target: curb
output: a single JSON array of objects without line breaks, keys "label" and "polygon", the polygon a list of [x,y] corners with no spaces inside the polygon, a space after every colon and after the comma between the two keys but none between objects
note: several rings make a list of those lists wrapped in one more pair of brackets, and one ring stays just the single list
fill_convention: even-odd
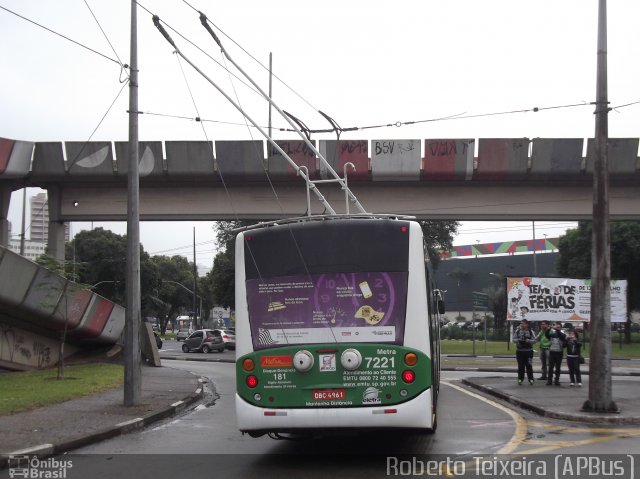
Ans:
[{"label": "curb", "polygon": [[594,416],[588,413],[572,413],[560,412],[541,407],[491,387],[478,384],[468,379],[462,379],[461,382],[466,385],[484,393],[505,401],[513,405],[536,414],[543,417],[578,422],[586,422],[594,424],[640,425],[640,417],[624,417],[616,416],[612,413],[608,416]]},{"label": "curb", "polygon": [[160,360],[173,360],[182,361],[203,362],[207,362],[230,363],[235,363],[235,359],[214,358],[208,359],[209,358],[190,357],[186,357],[164,356],[160,356]]},{"label": "curb", "polygon": [[141,417],[122,422],[97,432],[66,441],[55,444],[43,444],[11,452],[4,454],[0,454],[0,469],[6,468],[8,464],[8,460],[9,456],[20,455],[27,455],[36,456],[42,458],[65,453],[78,448],[93,444],[137,430],[163,419],[175,415],[194,403],[202,399],[203,393],[202,378],[198,378],[199,386],[192,394],[160,410]]},{"label": "curb", "polygon": [[[442,366],[440,370],[447,371],[470,372],[484,372],[507,373],[517,373],[517,368],[502,368],[480,367],[465,367],[461,366],[457,367],[452,367]],[[628,371],[617,371],[619,372],[612,371],[611,376],[619,376],[636,377],[640,376],[640,371],[636,372]],[[581,371],[582,376],[589,376],[589,371]],[[562,370],[560,374],[569,375],[568,370]],[[540,372],[534,369],[534,373],[538,373]]]}]

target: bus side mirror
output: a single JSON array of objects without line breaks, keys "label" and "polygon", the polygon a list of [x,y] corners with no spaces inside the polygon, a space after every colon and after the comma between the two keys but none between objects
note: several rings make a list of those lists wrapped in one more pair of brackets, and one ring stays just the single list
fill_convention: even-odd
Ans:
[{"label": "bus side mirror", "polygon": [[440,314],[444,314],[445,312],[445,307],[444,300],[440,299],[437,300],[437,305],[438,313]]}]

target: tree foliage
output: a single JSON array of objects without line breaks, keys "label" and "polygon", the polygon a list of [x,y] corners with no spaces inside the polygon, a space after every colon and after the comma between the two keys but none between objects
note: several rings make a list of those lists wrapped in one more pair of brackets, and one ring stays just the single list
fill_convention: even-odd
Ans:
[{"label": "tree foliage", "polygon": [[[624,222],[611,222],[610,227],[611,277],[617,279],[626,279],[628,283],[628,291],[627,298],[629,311],[640,309],[640,222],[622,221]],[[558,248],[560,255],[557,266],[558,272],[563,276],[579,278],[591,278],[592,222],[581,221],[576,229],[570,230],[560,239]]]},{"label": "tree foliage", "polygon": [[506,282],[504,276],[499,274],[495,274],[496,284],[489,286],[482,291],[488,294],[489,308],[493,314],[494,322],[493,327],[495,331],[504,330],[508,333],[507,312],[507,301]]},{"label": "tree foliage", "polygon": [[[37,263],[91,289],[102,296],[124,306],[126,298],[126,261],[127,237],[99,227],[91,230],[80,231],[66,246],[64,264],[47,254],[38,257]],[[163,333],[168,321],[180,314],[185,314],[193,310],[193,294],[184,288],[193,291],[194,279],[193,263],[182,256],[150,256],[140,245],[141,312],[143,317],[157,317]],[[213,304],[205,281],[198,280],[197,293],[202,299],[203,312],[209,311]]]},{"label": "tree foliage", "polygon": [[[630,311],[640,308],[640,222],[623,221],[625,222],[611,222],[610,228],[611,278],[628,280],[628,306]],[[578,228],[570,230],[559,241],[559,251],[560,255],[557,266],[558,272],[564,276],[582,278],[591,278],[591,263],[592,227],[591,222],[582,221],[578,223]]]},{"label": "tree foliage", "polygon": [[457,221],[436,220],[432,221],[420,221],[427,248],[428,253],[434,268],[437,268],[440,262],[440,251],[447,251],[451,250],[454,238],[457,233],[459,225]]},{"label": "tree foliage", "polygon": [[84,230],[77,233],[73,240],[67,243],[65,255],[65,270],[68,277],[76,282],[90,286],[96,285],[93,290],[99,294],[117,303],[124,304],[125,300],[126,258],[126,237],[100,227],[90,230]]},{"label": "tree foliage", "polygon": [[235,306],[235,238],[237,234],[235,230],[258,223],[256,221],[245,221],[222,221],[217,223],[216,234],[216,239],[219,251],[214,259],[212,269],[205,277],[203,283],[213,304],[215,305],[233,309]]},{"label": "tree foliage", "polygon": [[158,279],[155,289],[150,310],[153,316],[157,317],[162,331],[166,329],[167,322],[173,319],[181,313],[185,313],[193,310],[193,265],[183,256],[176,255],[171,257],[165,256],[153,256],[150,261],[157,271]]}]

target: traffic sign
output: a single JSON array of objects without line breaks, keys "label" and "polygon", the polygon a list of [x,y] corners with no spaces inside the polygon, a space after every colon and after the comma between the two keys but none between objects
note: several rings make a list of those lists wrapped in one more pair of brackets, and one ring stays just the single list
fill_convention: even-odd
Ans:
[{"label": "traffic sign", "polygon": [[489,299],[487,293],[476,292],[472,292],[473,306],[474,310],[489,310]]}]

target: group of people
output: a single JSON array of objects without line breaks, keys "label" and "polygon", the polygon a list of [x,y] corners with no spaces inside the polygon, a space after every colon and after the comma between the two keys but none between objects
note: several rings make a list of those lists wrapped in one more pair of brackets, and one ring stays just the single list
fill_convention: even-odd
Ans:
[{"label": "group of people", "polygon": [[546,380],[547,385],[560,385],[561,366],[565,347],[567,351],[567,363],[570,379],[570,386],[582,386],[580,369],[582,344],[579,340],[576,331],[570,330],[565,334],[561,329],[562,325],[558,322],[551,326],[549,321],[541,321],[540,330],[537,334],[530,330],[528,321],[523,319],[513,335],[512,341],[516,346],[516,357],[518,365],[518,384],[520,385],[524,382],[525,370],[530,385],[534,385],[534,377],[532,365],[534,352],[533,344],[540,342],[540,355],[542,374],[539,379]]}]

